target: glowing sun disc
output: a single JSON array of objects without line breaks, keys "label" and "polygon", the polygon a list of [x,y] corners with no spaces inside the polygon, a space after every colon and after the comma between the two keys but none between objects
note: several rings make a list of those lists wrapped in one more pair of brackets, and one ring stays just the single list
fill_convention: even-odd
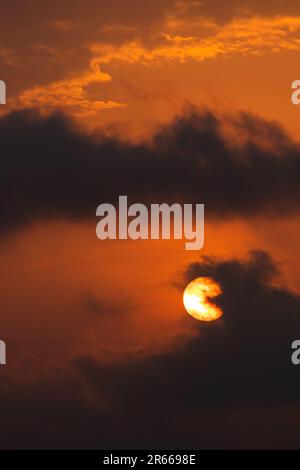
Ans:
[{"label": "glowing sun disc", "polygon": [[206,321],[212,321],[220,318],[223,314],[222,310],[211,302],[210,299],[223,293],[218,283],[211,278],[207,277],[199,277],[190,282],[185,289],[183,296],[183,301],[185,308],[189,314],[197,320]]}]

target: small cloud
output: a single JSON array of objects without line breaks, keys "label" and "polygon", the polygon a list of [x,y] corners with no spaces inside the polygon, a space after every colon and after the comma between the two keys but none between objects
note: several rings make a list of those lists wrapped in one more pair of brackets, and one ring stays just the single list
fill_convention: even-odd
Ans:
[{"label": "small cloud", "polygon": [[66,20],[58,20],[56,21],[51,23],[51,25],[50,25],[52,28],[64,33],[66,33],[74,30],[78,28],[80,25],[76,23]]}]

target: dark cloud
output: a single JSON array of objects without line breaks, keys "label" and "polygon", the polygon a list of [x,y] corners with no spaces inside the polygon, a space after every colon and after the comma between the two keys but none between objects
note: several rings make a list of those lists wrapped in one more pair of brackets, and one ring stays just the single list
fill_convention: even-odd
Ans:
[{"label": "dark cloud", "polygon": [[[219,118],[209,112],[199,112],[192,110],[158,131],[151,142],[137,144],[123,141],[116,137],[86,135],[73,128],[71,123],[58,113],[44,118],[34,111],[19,111],[0,118],[1,165],[0,182],[0,195],[2,202],[0,213],[0,224],[2,231],[40,218],[72,218],[96,221],[95,215],[96,207],[103,202],[117,203],[117,195],[126,194],[131,202],[189,202],[206,204],[206,216],[226,217],[255,215],[263,212],[279,216],[298,210],[300,191],[300,147],[289,139],[278,125],[264,121],[247,114],[242,114],[234,118]],[[230,125],[238,139],[225,137],[223,131],[224,125]]]},{"label": "dark cloud", "polygon": [[211,324],[194,323],[199,334],[173,351],[148,357],[131,357],[121,364],[101,365],[92,357],[83,357],[73,360],[74,367],[67,370],[58,368],[51,380],[42,379],[24,390],[20,384],[16,387],[5,385],[1,389],[1,447],[20,448],[238,448],[299,448],[298,433],[300,421],[299,392],[300,380],[299,369],[291,363],[291,342],[300,335],[300,298],[286,289],[274,287],[274,278],[277,274],[276,266],[267,253],[255,251],[245,260],[220,260],[207,258],[189,266],[184,275],[184,282],[201,275],[212,276],[222,285],[223,293],[217,301],[225,313],[221,319]]},{"label": "dark cloud", "polygon": [[[101,371],[101,387],[110,393],[118,389],[124,397],[127,391],[121,389],[124,376],[129,383],[139,377],[141,382],[135,384],[135,393],[139,396],[139,385],[144,389],[146,382],[149,396],[153,396],[153,404],[159,396],[161,401],[165,389],[166,398],[176,406],[184,401],[186,407],[222,407],[224,403],[266,403],[272,401],[280,401],[292,397],[297,400],[297,389],[291,386],[297,376],[290,362],[290,349],[291,341],[300,329],[300,297],[288,291],[271,285],[277,270],[266,252],[255,251],[245,262],[234,260],[220,262],[209,258],[200,263],[191,265],[186,272],[186,282],[198,276],[211,276],[221,284],[223,293],[217,301],[224,313],[223,318],[211,324],[198,323],[200,335],[185,348],[172,354],[149,359],[149,363],[132,364]],[[81,368],[92,381],[94,366],[93,361],[83,359],[79,363]],[[165,386],[161,389],[156,387],[158,383]],[[199,369],[199,375],[194,373]]]},{"label": "dark cloud", "polygon": [[[98,393],[110,397],[111,402],[124,421],[132,416],[132,429],[143,429],[140,440],[135,434],[136,441],[147,445],[147,438],[155,447],[178,445],[188,446],[203,442],[210,447],[214,447],[214,438],[205,436],[206,428],[202,429],[197,420],[207,422],[210,414],[214,423],[218,414],[220,418],[220,427],[216,432],[218,442],[222,433],[226,443],[226,428],[223,418],[237,411],[241,418],[248,410],[255,409],[263,417],[266,410],[287,405],[295,407],[299,404],[298,388],[300,384],[300,378],[297,368],[291,364],[291,343],[300,333],[300,297],[288,291],[274,286],[274,278],[277,274],[276,266],[266,252],[252,252],[246,261],[233,260],[223,261],[205,258],[202,262],[191,265],[185,273],[185,282],[197,276],[211,276],[221,284],[224,294],[217,300],[224,313],[223,318],[214,323],[205,325],[199,323],[199,334],[185,346],[167,354],[108,368],[99,365],[96,361],[89,358],[77,359],[76,364],[88,383]],[[232,446],[240,446],[243,438],[239,436],[239,430],[228,431]],[[180,433],[180,421],[189,416],[190,426],[185,435]],[[255,428],[261,442],[266,442],[259,428]],[[289,446],[283,437],[282,446]],[[273,436],[279,430],[274,429]]]}]

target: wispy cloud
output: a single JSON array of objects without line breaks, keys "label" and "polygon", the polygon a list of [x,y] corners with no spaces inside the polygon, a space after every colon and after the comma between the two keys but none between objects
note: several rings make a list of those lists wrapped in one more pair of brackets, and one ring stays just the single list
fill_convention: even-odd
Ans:
[{"label": "wispy cloud", "polygon": [[61,108],[65,109],[70,108],[74,111],[74,114],[87,115],[93,114],[103,109],[108,109],[124,107],[126,103],[108,100],[106,101],[89,98],[87,87],[92,84],[97,83],[105,83],[111,81],[111,76],[107,73],[102,72],[98,64],[94,62],[89,71],[79,76],[69,78],[59,81],[53,82],[45,86],[38,86],[24,91],[18,98],[18,103],[23,107],[31,108],[35,107],[52,108]]},{"label": "wispy cloud", "polygon": [[[231,57],[236,55],[249,56],[256,56],[279,53],[281,51],[300,51],[300,16],[290,16],[237,18],[228,23],[221,25],[211,19],[199,16],[187,19],[176,14],[167,17],[163,25],[158,29],[153,30],[145,36],[141,35],[117,45],[110,41],[90,42],[87,52],[90,56],[90,62],[89,69],[78,75],[68,77],[58,81],[52,82],[44,86],[38,86],[25,90],[18,96],[15,107],[40,107],[54,109],[60,108],[71,111],[73,115],[88,116],[95,114],[104,109],[125,108],[127,104],[121,101],[99,99],[95,92],[91,92],[90,84],[107,83],[112,79],[110,74],[101,70],[99,66],[106,65],[141,64],[154,66],[172,62],[179,63],[186,63],[190,61],[200,62],[209,59],[221,57]],[[57,26],[68,29],[71,25],[62,23]]]},{"label": "wispy cloud", "polygon": [[[139,40],[133,40],[118,47],[101,43],[94,43],[90,44],[90,50],[94,56],[94,61],[104,64],[111,63],[142,63],[147,64],[168,61],[186,62],[191,60],[200,61],[219,56],[227,56],[235,54],[250,55],[261,55],[268,52],[274,53],[283,50],[300,50],[300,16],[293,16],[289,17],[256,17],[244,19],[236,19],[223,26],[217,26],[214,22],[197,17],[188,29],[190,34],[186,35],[181,34],[182,23],[179,19],[169,18],[164,31],[158,35],[156,47],[147,47]],[[207,34],[203,34],[205,29]]]}]

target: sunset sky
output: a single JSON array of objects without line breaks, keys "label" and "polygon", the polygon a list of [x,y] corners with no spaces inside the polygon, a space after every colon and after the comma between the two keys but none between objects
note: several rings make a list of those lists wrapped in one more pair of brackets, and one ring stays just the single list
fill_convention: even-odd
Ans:
[{"label": "sunset sky", "polygon": [[[300,107],[291,103],[291,83],[300,77],[298,64],[300,51],[300,6],[298,0],[122,0],[10,1],[0,1],[0,79],[7,83],[7,105],[0,105],[1,170],[0,175],[0,338],[7,344],[7,364],[0,367],[0,449],[77,448],[204,448],[299,448],[300,404],[300,371],[291,362],[291,342],[300,337],[300,236],[300,132],[299,127]],[[103,202],[115,203],[122,193],[133,203],[205,203],[205,243],[202,251],[186,251],[182,240],[99,240],[96,236],[96,207]],[[182,298],[186,284],[199,276],[211,276],[223,289],[217,302],[224,316],[208,325],[191,318],[184,309]]]}]

